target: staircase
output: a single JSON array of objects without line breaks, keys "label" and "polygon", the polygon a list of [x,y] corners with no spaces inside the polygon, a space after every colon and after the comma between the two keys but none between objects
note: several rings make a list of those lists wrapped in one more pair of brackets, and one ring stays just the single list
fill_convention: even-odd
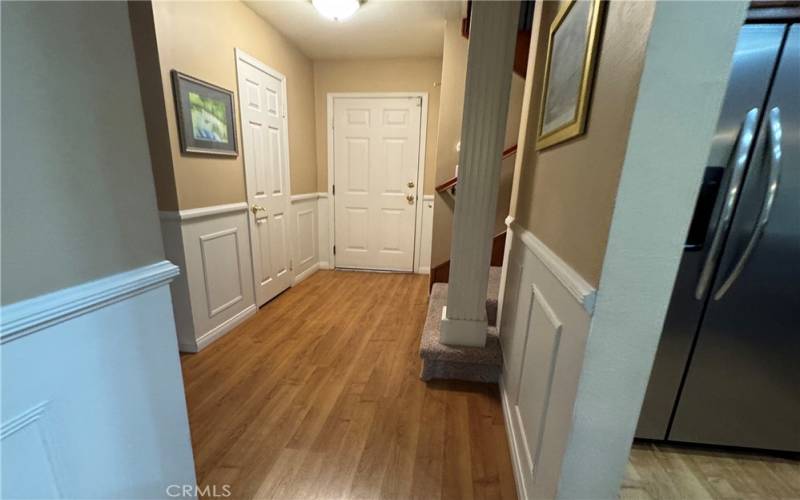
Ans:
[{"label": "staircase", "polygon": [[500,286],[501,267],[490,267],[487,291],[486,311],[489,327],[486,345],[481,347],[450,346],[439,343],[439,326],[442,316],[442,309],[447,304],[448,283],[435,283],[431,291],[426,321],[423,329],[420,347],[420,355],[423,361],[421,376],[422,380],[427,381],[434,379],[451,379],[481,382],[497,383],[502,369],[502,357],[497,328],[498,299]]}]

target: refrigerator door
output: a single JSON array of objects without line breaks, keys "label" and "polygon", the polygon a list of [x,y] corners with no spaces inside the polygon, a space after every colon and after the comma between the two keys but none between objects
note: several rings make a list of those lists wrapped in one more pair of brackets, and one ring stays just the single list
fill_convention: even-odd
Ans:
[{"label": "refrigerator door", "polygon": [[786,25],[747,25],[742,28],[735,51],[728,85],[702,186],[681,264],[676,279],[671,301],[642,409],[636,434],[640,438],[665,439],[675,402],[708,294],[706,289],[699,300],[695,297],[702,270],[707,259],[712,240],[717,231],[722,207],[731,186],[731,176],[736,159],[732,153],[736,146],[748,146],[742,134],[748,112],[757,107],[756,125],[762,115],[761,111],[769,86],[785,30]]},{"label": "refrigerator door", "polygon": [[800,451],[800,25],[793,25],[789,31],[779,64],[739,202],[680,396],[669,436],[670,440],[793,451]]}]

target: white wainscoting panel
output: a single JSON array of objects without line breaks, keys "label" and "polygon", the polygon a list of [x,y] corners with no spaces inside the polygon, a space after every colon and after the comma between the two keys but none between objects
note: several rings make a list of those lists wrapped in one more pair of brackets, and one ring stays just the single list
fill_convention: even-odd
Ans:
[{"label": "white wainscoting panel", "polygon": [[509,220],[509,244],[500,328],[500,337],[504,359],[501,392],[516,479],[520,498],[554,498],[571,421],[572,403],[574,399],[591,319],[591,313],[595,290],[530,232]]},{"label": "white wainscoting panel", "polygon": [[423,206],[422,209],[422,221],[421,240],[419,248],[419,256],[417,269],[417,273],[422,274],[430,274],[431,266],[431,253],[433,225],[433,217],[434,195],[424,195],[422,199]]},{"label": "white wainscoting panel", "polygon": [[[169,263],[162,262],[1,308],[4,319],[7,311],[39,311],[33,316],[51,319],[25,335],[7,336],[2,348],[3,397],[0,438],[3,456],[1,498],[165,498],[168,484],[195,484],[195,475],[169,289],[167,284],[177,269]],[[154,268],[163,271],[157,285],[142,278],[153,275]],[[82,306],[72,314],[62,314],[65,304]]]},{"label": "white wainscoting panel", "polygon": [[332,248],[333,243],[330,236],[330,224],[332,223],[330,198],[327,193],[321,192],[318,195],[318,231],[319,269],[331,269],[333,261]]},{"label": "white wainscoting panel", "polygon": [[293,195],[291,199],[292,203],[292,212],[293,230],[295,234],[293,263],[295,278],[294,283],[297,284],[311,275],[319,269],[319,224],[318,193],[308,193],[310,194]]},{"label": "white wainscoting panel", "polygon": [[248,223],[245,202],[178,212],[162,212],[162,231],[167,257],[181,267],[184,278],[174,281],[172,288],[176,324],[181,351],[196,352],[202,349],[256,312],[254,297]]}]

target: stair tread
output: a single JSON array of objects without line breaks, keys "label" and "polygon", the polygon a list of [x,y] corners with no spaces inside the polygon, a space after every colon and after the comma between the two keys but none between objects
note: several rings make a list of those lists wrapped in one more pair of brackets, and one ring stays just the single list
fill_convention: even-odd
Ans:
[{"label": "stair tread", "polygon": [[456,346],[441,344],[439,338],[442,309],[446,305],[447,295],[447,285],[442,283],[435,283],[430,294],[428,311],[420,345],[420,356],[427,360],[451,361],[461,363],[502,366],[502,357],[497,329],[493,326],[488,327],[486,345],[482,347]]}]

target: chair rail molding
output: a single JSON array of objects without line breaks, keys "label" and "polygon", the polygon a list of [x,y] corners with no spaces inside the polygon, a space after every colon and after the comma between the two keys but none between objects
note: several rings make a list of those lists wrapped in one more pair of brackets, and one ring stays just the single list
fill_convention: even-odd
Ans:
[{"label": "chair rail molding", "polygon": [[7,343],[43,329],[139,294],[154,288],[168,284],[179,274],[179,268],[166,260],[127,271],[4,306],[0,310],[0,344]]},{"label": "chair rail molding", "polygon": [[513,217],[509,216],[505,220],[507,227],[515,233],[526,247],[538,257],[545,266],[583,307],[590,316],[593,312],[596,298],[597,290],[591,285],[570,266],[565,262],[530,231],[520,226]]},{"label": "chair rail molding", "polygon": [[206,217],[228,213],[239,212],[247,210],[248,205],[245,201],[235,203],[219,205],[174,211],[160,211],[159,215],[161,219],[172,220],[177,220],[184,221],[199,218]]}]

